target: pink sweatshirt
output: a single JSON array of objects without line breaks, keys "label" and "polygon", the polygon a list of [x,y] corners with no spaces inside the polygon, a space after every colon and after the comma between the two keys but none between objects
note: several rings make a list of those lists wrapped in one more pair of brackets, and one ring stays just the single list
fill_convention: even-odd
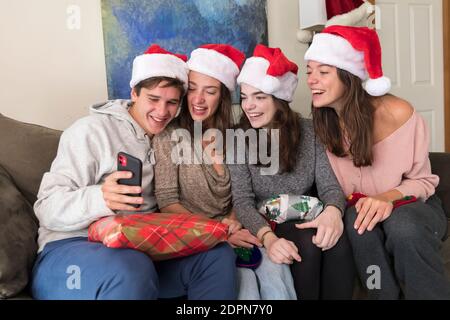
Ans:
[{"label": "pink sweatshirt", "polygon": [[405,196],[413,195],[424,201],[434,193],[439,181],[439,177],[431,173],[431,167],[428,155],[429,131],[424,119],[414,112],[412,116],[399,128],[390,135],[374,145],[374,160],[372,166],[356,168],[349,157],[340,158],[327,151],[328,158],[346,196],[358,192],[371,196],[386,192],[393,189],[397,190]]}]

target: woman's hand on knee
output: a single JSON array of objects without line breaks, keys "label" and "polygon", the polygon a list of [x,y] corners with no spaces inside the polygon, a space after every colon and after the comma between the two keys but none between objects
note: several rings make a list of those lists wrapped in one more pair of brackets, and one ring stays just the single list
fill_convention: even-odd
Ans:
[{"label": "woman's hand on knee", "polygon": [[233,247],[238,247],[251,248],[255,245],[262,248],[262,244],[258,238],[253,235],[246,229],[241,229],[237,231],[236,231],[230,235],[228,239],[228,243]]},{"label": "woman's hand on knee", "polygon": [[315,219],[313,221],[301,224],[296,224],[296,227],[300,229],[316,228],[317,230],[316,234],[312,238],[312,242],[318,247],[325,251],[334,247],[343,233],[344,227],[342,219],[340,210],[333,206],[327,206],[321,214]]},{"label": "woman's hand on knee", "polygon": [[300,262],[301,258],[298,252],[298,249],[295,244],[291,241],[287,240],[283,238],[279,238],[274,234],[272,233],[265,242],[265,246],[267,250],[267,253],[271,261],[278,264],[292,264],[294,260]]},{"label": "woman's hand on knee", "polygon": [[372,231],[378,223],[384,221],[389,217],[393,210],[393,206],[392,202],[379,198],[375,197],[368,197],[359,199],[355,206],[357,213],[357,217],[354,224],[354,228],[358,231],[359,234],[363,234],[366,230],[368,231]]}]

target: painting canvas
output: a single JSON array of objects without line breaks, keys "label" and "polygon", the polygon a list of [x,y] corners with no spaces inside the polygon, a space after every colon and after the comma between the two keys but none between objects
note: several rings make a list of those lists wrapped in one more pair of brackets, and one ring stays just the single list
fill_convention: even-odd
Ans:
[{"label": "painting canvas", "polygon": [[261,43],[267,44],[267,27],[266,0],[117,0],[102,0],[102,17],[109,99],[129,98],[130,94],[129,80],[131,76],[132,62],[135,56],[143,53],[149,45],[155,43],[172,52],[187,54],[203,43],[225,43],[233,45],[244,52],[247,57],[251,55],[256,44]]}]

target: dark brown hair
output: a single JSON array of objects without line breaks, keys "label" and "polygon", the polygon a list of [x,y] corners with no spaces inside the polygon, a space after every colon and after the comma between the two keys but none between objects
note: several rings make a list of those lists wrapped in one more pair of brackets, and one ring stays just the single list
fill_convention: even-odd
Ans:
[{"label": "dark brown hair", "polygon": [[180,98],[184,96],[185,92],[184,85],[183,81],[177,78],[165,77],[160,76],[162,77],[152,77],[139,82],[134,88],[135,92],[136,92],[137,96],[139,96],[142,88],[151,89],[152,89],[158,86],[161,82],[165,81],[166,83],[161,87],[165,88],[170,87],[174,87],[180,91]]},{"label": "dark brown hair", "polygon": [[[275,105],[276,111],[272,119],[267,128],[272,129],[280,129],[279,142],[279,155],[280,173],[293,171],[297,162],[297,154],[300,141],[300,131],[301,129],[300,116],[301,115],[291,109],[287,101],[272,96]],[[238,127],[243,129],[244,131],[253,128],[244,112],[240,119]],[[267,140],[269,144],[267,150],[270,151],[270,136]],[[271,134],[269,129],[267,134]],[[259,147],[259,140],[257,146]]]},{"label": "dark brown hair", "polygon": [[[340,117],[333,108],[329,107],[312,108],[313,122],[316,134],[319,138],[327,147],[330,152],[339,157],[344,157],[348,155],[352,156],[353,164],[357,167],[371,166],[373,159],[373,133],[374,123],[373,119],[374,111],[374,98],[369,95],[362,87],[362,82],[360,78],[346,71],[337,68],[337,73],[338,77],[345,87],[345,92],[342,98],[342,104],[343,106]],[[345,139],[349,143],[348,149],[344,143]]]},{"label": "dark brown hair", "polygon": [[[231,94],[228,88],[222,83],[220,85],[220,102],[218,107],[215,112],[212,116],[202,123],[202,133],[209,129],[218,129],[222,133],[223,141],[223,150],[226,150],[226,129],[231,129],[233,126],[233,112],[232,107]],[[190,133],[192,138],[194,137],[194,122],[189,111],[187,98],[187,94],[183,101],[182,107],[180,114],[178,118],[178,123],[181,128],[187,129]]]}]

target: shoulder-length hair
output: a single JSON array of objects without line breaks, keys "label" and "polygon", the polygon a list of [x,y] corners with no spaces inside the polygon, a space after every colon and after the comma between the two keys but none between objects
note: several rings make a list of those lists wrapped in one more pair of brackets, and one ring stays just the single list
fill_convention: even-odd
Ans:
[{"label": "shoulder-length hair", "polygon": [[[291,109],[287,101],[272,96],[275,105],[276,111],[272,120],[267,127],[269,129],[279,129],[279,159],[280,169],[279,173],[288,172],[292,172],[296,166],[298,149],[300,142],[300,133],[301,127],[300,116],[301,115]],[[252,127],[247,117],[243,112],[238,125],[240,129],[247,130]],[[270,150],[270,135],[267,139],[269,145],[266,150]],[[269,136],[270,134],[270,130],[266,130]],[[257,148],[259,148],[259,142],[258,140]],[[257,136],[259,140],[259,135],[257,135]],[[259,149],[257,154],[259,155]]]},{"label": "shoulder-length hair", "polygon": [[342,113],[340,119],[335,110],[329,107],[316,108],[312,107],[313,122],[315,131],[322,143],[324,143],[330,152],[339,157],[351,156],[355,166],[358,167],[370,166],[373,162],[373,147],[374,139],[373,135],[374,123],[374,98],[365,91],[362,86],[362,82],[360,78],[344,70],[338,68],[337,71],[338,78],[342,81],[346,89],[342,99]]}]

